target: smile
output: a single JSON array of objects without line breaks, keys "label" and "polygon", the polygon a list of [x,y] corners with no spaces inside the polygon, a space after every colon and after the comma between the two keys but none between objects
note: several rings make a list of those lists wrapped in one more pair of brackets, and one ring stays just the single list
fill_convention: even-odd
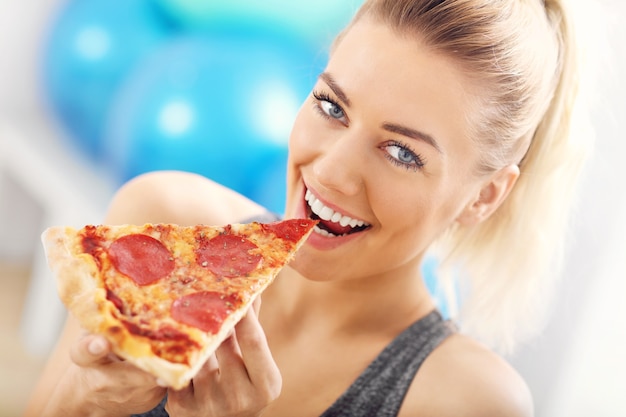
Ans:
[{"label": "smile", "polygon": [[353,218],[332,209],[324,205],[311,191],[307,190],[305,194],[305,199],[312,213],[311,218],[320,220],[319,224],[315,226],[314,231],[324,236],[331,237],[340,237],[367,229],[370,225],[366,222],[362,220]]}]

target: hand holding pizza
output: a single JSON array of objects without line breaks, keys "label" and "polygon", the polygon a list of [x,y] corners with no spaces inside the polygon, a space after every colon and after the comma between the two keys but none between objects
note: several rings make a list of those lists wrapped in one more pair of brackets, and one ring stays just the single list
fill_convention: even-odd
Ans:
[{"label": "hand holding pizza", "polygon": [[[158,385],[155,377],[113,354],[110,343],[102,336],[91,334],[87,334],[77,340],[70,350],[70,356],[72,363],[64,377],[57,386],[57,398],[64,398],[63,406],[78,410],[88,410],[92,413],[100,411],[106,416],[126,416],[130,413],[143,413],[155,407],[165,395],[166,389]],[[70,404],[70,398],[82,402],[79,404]],[[64,396],[62,392],[72,392],[71,396]]]},{"label": "hand holding pizza", "polygon": [[205,364],[187,387],[179,391],[169,390],[166,409],[171,417],[204,416],[257,416],[274,400],[279,396],[282,380],[279,370],[272,357],[264,334],[253,308],[237,325],[233,334],[225,340]]}]

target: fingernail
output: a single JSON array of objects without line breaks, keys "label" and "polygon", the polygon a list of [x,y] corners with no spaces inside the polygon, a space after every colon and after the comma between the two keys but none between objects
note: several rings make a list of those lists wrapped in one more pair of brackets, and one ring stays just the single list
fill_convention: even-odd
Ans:
[{"label": "fingernail", "polygon": [[88,348],[89,353],[96,356],[102,354],[106,349],[106,343],[103,339],[99,338],[96,338],[89,342],[87,349]]},{"label": "fingernail", "polygon": [[159,378],[156,379],[156,384],[161,387],[167,388],[168,386],[167,382]]}]

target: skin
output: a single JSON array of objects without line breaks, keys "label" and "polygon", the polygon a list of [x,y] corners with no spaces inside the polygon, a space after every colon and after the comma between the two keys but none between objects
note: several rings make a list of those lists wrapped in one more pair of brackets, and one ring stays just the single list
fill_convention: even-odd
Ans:
[{"label": "skin", "polygon": [[[421,278],[420,263],[431,242],[454,223],[471,226],[487,219],[505,199],[520,173],[514,164],[484,177],[475,175],[479,151],[469,138],[471,114],[474,110],[473,86],[450,60],[431,52],[415,40],[402,37],[382,25],[365,20],[355,25],[334,50],[328,65],[296,119],[290,140],[286,217],[304,217],[311,213],[303,198],[306,188],[332,209],[369,223],[367,230],[344,237],[328,238],[315,234],[263,295],[263,309],[250,312],[194,381],[193,386],[180,392],[170,391],[167,409],[173,417],[198,415],[267,416],[318,416],[336,399],[395,336],[435,307]],[[532,416],[532,401],[526,384],[505,361],[472,339],[457,333],[446,340],[427,358],[412,384],[399,414],[403,416]],[[105,341],[94,335],[79,337],[79,329],[71,318],[48,369],[44,374],[26,416],[77,415],[76,410],[91,410],[80,415],[127,415],[153,408],[165,391],[151,377],[110,357]],[[180,224],[224,224],[248,218],[264,211],[258,205],[210,181],[191,174],[155,173],[138,178],[121,189],[111,204],[108,223],[174,222]],[[101,344],[99,353],[89,353],[89,343]],[[132,390],[134,401],[129,407],[127,393]],[[53,411],[55,404],[64,404],[66,408]]]}]

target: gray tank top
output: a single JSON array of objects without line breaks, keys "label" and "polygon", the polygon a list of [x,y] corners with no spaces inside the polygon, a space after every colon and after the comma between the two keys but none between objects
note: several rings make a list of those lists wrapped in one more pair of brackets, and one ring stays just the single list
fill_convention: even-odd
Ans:
[{"label": "gray tank top", "polygon": [[[399,411],[409,387],[422,363],[434,349],[450,335],[455,332],[455,328],[451,322],[443,319],[439,311],[434,311],[416,322],[395,338],[378,356],[343,394],[336,400],[334,404],[323,413],[320,417],[392,417],[397,415]],[[132,416],[135,417],[169,417],[164,409],[166,398],[156,408],[147,413]]]}]

